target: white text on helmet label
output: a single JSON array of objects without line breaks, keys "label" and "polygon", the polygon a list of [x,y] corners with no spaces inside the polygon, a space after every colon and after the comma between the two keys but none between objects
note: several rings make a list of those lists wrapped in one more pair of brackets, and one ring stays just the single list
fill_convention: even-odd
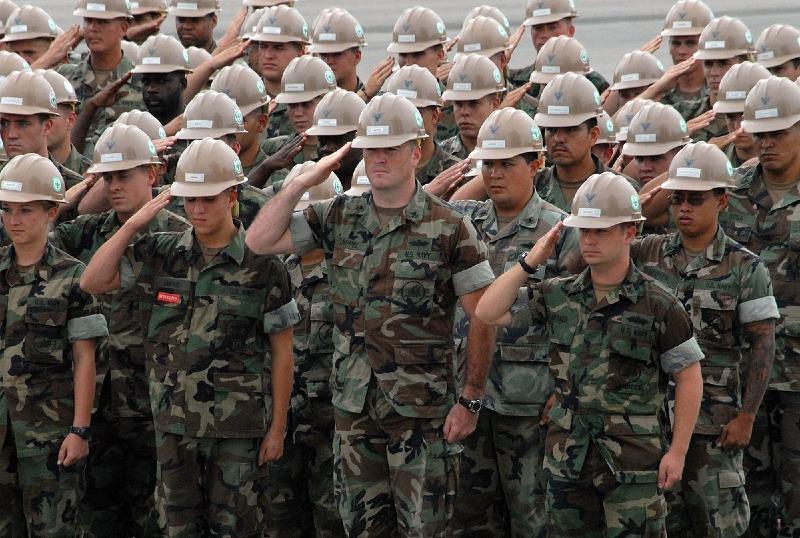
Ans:
[{"label": "white text on helmet label", "polygon": [[187,128],[193,129],[194,128],[204,128],[208,129],[213,128],[213,120],[187,120]]},{"label": "white text on helmet label", "polygon": [[413,43],[417,40],[415,34],[399,34],[398,37],[398,43]]},{"label": "white text on helmet label", "polygon": [[463,48],[464,52],[469,52],[480,51],[481,49],[481,44],[479,43],[468,43],[470,44],[465,44]]},{"label": "white text on helmet label", "polygon": [[304,91],[304,83],[294,83],[290,84],[286,84],[285,87],[285,91],[288,92],[299,92]]},{"label": "white text on helmet label", "polygon": [[505,149],[506,145],[504,140],[483,140],[482,143],[482,149]]},{"label": "white text on helmet label", "polygon": [[29,31],[27,25],[22,24],[24,25],[17,25],[11,26],[10,31],[10,33],[20,33]]},{"label": "white text on helmet label", "polygon": [[197,3],[185,2],[184,2],[177,2],[176,7],[177,9],[188,10],[198,10]]},{"label": "white text on helmet label", "polygon": [[757,60],[760,61],[768,60],[774,58],[775,55],[773,51],[767,51],[765,52],[759,53],[757,56]]},{"label": "white text on helmet label", "polygon": [[687,29],[692,27],[692,21],[674,21],[672,25],[673,30],[674,29]]},{"label": "white text on helmet label", "polygon": [[159,57],[143,57],[142,60],[142,65],[160,65],[161,63],[161,58]]},{"label": "white text on helmet label", "polygon": [[543,9],[538,9],[533,11],[532,14],[533,17],[539,17],[548,16],[552,13],[550,8],[541,8]]},{"label": "white text on helmet label", "polygon": [[273,34],[277,35],[281,34],[281,29],[280,27],[268,26],[264,26],[262,29],[262,33],[267,34]]},{"label": "white text on helmet label", "polygon": [[0,189],[4,190],[15,191],[21,192],[23,188],[22,182],[10,181],[2,181],[0,184]]},{"label": "white text on helmet label", "polygon": [[601,217],[602,211],[600,208],[578,208],[578,216],[583,217]]},{"label": "white text on helmet label", "polygon": [[101,163],[119,162],[123,160],[123,156],[122,153],[107,153],[105,154],[101,154]]},{"label": "white text on helmet label", "polygon": [[186,182],[204,182],[204,173],[192,173],[186,172],[184,178]]},{"label": "white text on helmet label", "polygon": [[747,95],[747,91],[736,90],[738,91],[727,91],[725,95],[726,99],[733,100],[741,100],[746,99]]},{"label": "white text on helmet label", "polygon": [[701,178],[701,169],[697,168],[689,167],[678,167],[676,171],[676,177],[683,177],[694,178],[698,179]]},{"label": "white text on helmet label", "polygon": [[376,125],[378,126],[367,126],[366,131],[367,136],[377,135],[389,135],[389,126]]},{"label": "white text on helmet label", "polygon": [[460,83],[454,83],[453,86],[453,90],[456,91],[471,91],[472,87],[472,84],[467,82],[466,83],[462,82],[458,82]]},{"label": "white text on helmet label", "polygon": [[417,91],[413,90],[403,89],[397,89],[396,91],[396,95],[404,97],[410,99],[416,99],[418,94],[417,95]]},{"label": "white text on helmet label", "polygon": [[86,6],[86,10],[89,11],[97,11],[102,12],[106,11],[106,7],[105,4],[95,3],[87,3]]},{"label": "white text on helmet label", "polygon": [[656,142],[657,137],[655,133],[648,133],[644,134],[635,134],[635,143],[650,142]]},{"label": "white text on helmet label", "polygon": [[333,33],[320,33],[318,37],[318,41],[336,41],[337,37],[337,34]]},{"label": "white text on helmet label", "polygon": [[336,127],[338,122],[336,118],[320,118],[317,123],[318,126],[323,127]]},{"label": "white text on helmet label", "polygon": [[705,42],[705,49],[724,49],[725,47],[725,41],[709,41]]},{"label": "white text on helmet label", "polygon": [[761,109],[755,111],[755,119],[760,119],[773,118],[778,117],[778,108],[770,108],[768,109]]},{"label": "white text on helmet label", "polygon": [[621,77],[621,82],[629,82],[641,80],[638,73],[630,73],[628,74],[623,74]]},{"label": "white text on helmet label", "polygon": [[0,105],[6,105],[23,106],[23,98],[17,97],[13,97],[5,96],[0,99]]},{"label": "white text on helmet label", "polygon": [[556,65],[543,65],[541,68],[541,72],[547,74],[560,74],[561,71],[560,66]]},{"label": "white text on helmet label", "polygon": [[570,107],[565,105],[548,105],[548,114],[559,115],[568,115],[570,112]]}]

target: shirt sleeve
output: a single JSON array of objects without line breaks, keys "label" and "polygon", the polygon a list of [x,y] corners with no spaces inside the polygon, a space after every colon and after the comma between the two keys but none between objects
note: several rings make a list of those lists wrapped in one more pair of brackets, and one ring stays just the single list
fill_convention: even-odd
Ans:
[{"label": "shirt sleeve", "polygon": [[774,296],[770,275],[764,263],[759,257],[752,263],[752,268],[743,283],[738,308],[738,321],[743,324],[770,319],[778,319],[780,316]]},{"label": "shirt sleeve", "polygon": [[67,333],[70,342],[105,337],[109,335],[105,317],[101,314],[99,302],[92,296],[83,291],[79,285],[80,278],[83,272],[84,267],[82,264],[75,272],[70,283],[71,286],[67,316]]},{"label": "shirt sleeve", "polygon": [[658,348],[661,367],[664,372],[672,374],[700,361],[704,356],[693,334],[693,326],[687,313],[681,304],[675,298],[660,325],[656,344]]},{"label": "shirt sleeve", "polygon": [[494,275],[487,258],[487,247],[477,236],[477,232],[468,217],[462,217],[457,233],[454,251],[451,257],[451,269],[453,285],[456,295],[462,296],[485,287],[494,282]]},{"label": "shirt sleeve", "polygon": [[266,299],[264,311],[264,334],[273,334],[293,326],[301,319],[293,294],[289,275],[284,264],[280,262],[278,258],[274,258],[271,270],[273,277]]},{"label": "shirt sleeve", "polygon": [[290,223],[290,230],[296,253],[301,255],[316,249],[321,248],[323,244],[322,240],[325,226],[324,219],[331,201],[324,201],[311,204],[304,210],[293,213]]}]

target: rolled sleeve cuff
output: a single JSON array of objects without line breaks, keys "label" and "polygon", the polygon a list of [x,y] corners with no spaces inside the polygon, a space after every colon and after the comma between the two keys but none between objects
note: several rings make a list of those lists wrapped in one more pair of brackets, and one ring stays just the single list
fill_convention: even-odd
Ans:
[{"label": "rolled sleeve cuff", "polygon": [[267,335],[279,332],[296,324],[300,319],[300,314],[296,303],[294,299],[275,310],[268,312],[264,315],[264,331]]},{"label": "rolled sleeve cuff", "polygon": [[666,373],[671,374],[678,372],[695,363],[703,359],[704,355],[699,346],[695,338],[691,338],[667,351],[662,354],[660,358],[661,366]]},{"label": "rolled sleeve cuff", "polygon": [[779,319],[780,315],[774,296],[768,296],[744,302],[740,304],[738,310],[739,321],[743,324],[770,319]]},{"label": "rolled sleeve cuff", "polygon": [[102,314],[94,314],[92,315],[70,319],[67,323],[67,332],[70,343],[77,341],[105,337],[109,335],[106,319]]},{"label": "rolled sleeve cuff", "polygon": [[488,260],[485,260],[467,269],[454,274],[452,277],[454,289],[457,296],[462,296],[485,287],[492,283],[495,278]]},{"label": "rolled sleeve cuff", "polygon": [[297,211],[292,214],[290,222],[290,231],[296,254],[301,255],[316,249],[320,246],[317,242],[311,229],[302,211]]}]

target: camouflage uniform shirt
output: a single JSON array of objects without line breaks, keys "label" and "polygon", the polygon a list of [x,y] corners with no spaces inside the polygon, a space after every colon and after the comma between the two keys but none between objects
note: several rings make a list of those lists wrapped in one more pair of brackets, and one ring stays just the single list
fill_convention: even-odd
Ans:
[{"label": "camouflage uniform shirt", "polygon": [[[265,139],[261,144],[261,150],[266,156],[270,156],[277,152],[282,147],[286,144],[290,137],[295,134],[293,127],[290,135],[283,135]],[[287,167],[273,172],[267,181],[267,185],[284,180],[290,172],[291,167]],[[300,164],[309,160],[315,161],[319,158],[317,154],[307,155],[302,150],[293,157],[293,165]]]},{"label": "camouflage uniform shirt", "polygon": [[443,418],[455,402],[453,325],[455,304],[458,297],[486,287],[494,278],[486,256],[486,248],[468,219],[424,191],[417,182],[415,193],[403,212],[382,228],[370,192],[358,197],[340,195],[332,200],[313,204],[292,216],[291,233],[298,255],[320,247],[324,249],[330,273],[331,299],[335,318],[332,385],[334,406],[345,411],[359,413],[363,410],[367,390],[373,377],[387,399],[402,417]]},{"label": "camouflage uniform shirt", "polygon": [[462,161],[450,154],[446,153],[438,143],[434,142],[435,149],[433,154],[428,162],[422,167],[417,169],[415,173],[416,179],[421,185],[425,185],[429,183],[445,170],[450,167]]},{"label": "camouflage uniform shirt", "polygon": [[[510,89],[519,87],[529,82],[532,73],[534,69],[534,65],[532,64],[526,67],[515,69],[509,69],[507,78]],[[605,90],[609,88],[609,84],[603,76],[598,71],[592,71],[584,76],[592,83],[601,95]],[[527,93],[534,98],[538,98],[541,92],[543,86],[537,83],[533,83]]]},{"label": "camouflage uniform shirt", "polygon": [[93,164],[92,161],[80,153],[74,145],[71,145],[71,150],[69,156],[63,164],[66,168],[74,172],[79,175],[83,176],[88,169]]},{"label": "camouflage uniform shirt", "polygon": [[460,134],[456,133],[456,135],[441,142],[440,145],[442,151],[459,159],[463,160],[468,158],[469,154],[461,139]]},{"label": "camouflage uniform shirt", "polygon": [[[672,106],[682,115],[687,122],[692,119],[697,117],[713,108],[710,102],[710,99],[707,94],[705,97],[692,101],[683,101]],[[709,125],[691,135],[694,142],[703,141],[707,142],[711,139],[728,133],[727,125],[723,114],[718,114]]]}]

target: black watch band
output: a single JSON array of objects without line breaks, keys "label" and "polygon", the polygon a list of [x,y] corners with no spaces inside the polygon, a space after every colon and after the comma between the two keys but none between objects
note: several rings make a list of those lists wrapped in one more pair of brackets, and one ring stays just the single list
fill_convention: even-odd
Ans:
[{"label": "black watch band", "polygon": [[90,436],[90,429],[87,427],[80,427],[72,426],[68,432],[74,434],[84,440],[89,440]]},{"label": "black watch band", "polygon": [[518,261],[521,266],[527,273],[531,274],[535,274],[537,270],[529,265],[525,260],[530,251],[526,251],[519,255]]},{"label": "black watch band", "polygon": [[474,400],[469,400],[463,397],[464,396],[459,396],[458,403],[467,408],[471,413],[476,414],[482,409],[482,400],[478,399]]}]

